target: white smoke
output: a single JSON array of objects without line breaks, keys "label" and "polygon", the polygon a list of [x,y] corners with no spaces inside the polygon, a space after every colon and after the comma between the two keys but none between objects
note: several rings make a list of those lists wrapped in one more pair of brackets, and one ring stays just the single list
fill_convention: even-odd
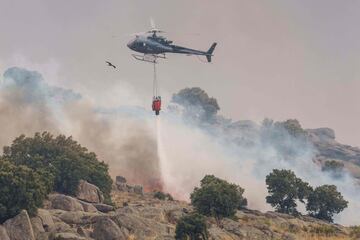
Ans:
[{"label": "white smoke", "polygon": [[[360,192],[354,178],[345,173],[342,178],[333,178],[330,173],[323,172],[320,166],[313,162],[315,152],[312,145],[303,139],[293,137],[284,129],[272,126],[267,129],[248,121],[242,121],[233,123],[220,117],[216,123],[203,124],[203,122],[199,124],[190,116],[184,118],[177,106],[172,109],[177,109],[176,114],[162,114],[158,140],[161,146],[159,150],[160,162],[164,164],[163,171],[165,189],[185,200],[189,198],[189,194],[205,174],[212,174],[238,184],[245,189],[245,195],[248,199],[249,208],[265,211],[272,209],[265,201],[267,191],[264,178],[274,169],[292,169],[295,174],[315,187],[324,184],[335,184],[349,203],[348,208],[335,217],[335,221],[347,225],[360,224],[360,214],[356,214],[360,206]],[[305,207],[299,205],[300,209]],[[183,111],[188,115],[188,111]]]},{"label": "white smoke", "polygon": [[[204,109],[194,107],[184,115],[180,107],[173,105],[170,111],[165,109],[157,119],[151,112],[141,108],[128,106],[112,109],[96,106],[93,101],[89,101],[72,91],[48,85],[39,73],[17,68],[12,68],[6,71],[0,90],[0,123],[2,127],[0,138],[1,146],[10,144],[13,139],[21,134],[31,135],[38,131],[48,130],[55,134],[71,135],[90,150],[96,152],[100,159],[108,163],[112,175],[124,175],[130,182],[142,184],[149,190],[162,187],[177,198],[187,200],[192,190],[206,174],[212,174],[238,184],[244,188],[250,209],[271,210],[271,206],[265,203],[267,192],[265,184],[265,176],[275,168],[292,170],[300,177],[314,186],[325,184],[335,184],[349,202],[349,207],[336,218],[337,222],[345,224],[360,224],[359,215],[360,192],[350,175],[335,179],[325,173],[312,161],[314,152],[312,146],[276,128],[271,128],[266,131],[260,126],[250,121],[233,122],[218,116],[209,122],[204,121],[204,113],[200,117],[185,115],[191,113],[203,113]],[[125,88],[120,92],[126,92]]]}]

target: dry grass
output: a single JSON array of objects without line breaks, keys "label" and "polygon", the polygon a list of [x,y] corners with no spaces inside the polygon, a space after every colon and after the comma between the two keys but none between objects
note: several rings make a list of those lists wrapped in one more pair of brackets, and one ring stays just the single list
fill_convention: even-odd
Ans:
[{"label": "dry grass", "polygon": [[316,236],[309,234],[304,234],[297,236],[299,240],[301,239],[306,240],[349,240],[349,237],[343,236]]}]

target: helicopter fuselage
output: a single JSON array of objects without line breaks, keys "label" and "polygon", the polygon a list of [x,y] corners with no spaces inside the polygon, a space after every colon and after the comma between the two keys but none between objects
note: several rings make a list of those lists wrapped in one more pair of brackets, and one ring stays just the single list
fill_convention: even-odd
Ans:
[{"label": "helicopter fuselage", "polygon": [[136,38],[129,42],[127,45],[131,50],[141,53],[146,54],[154,54],[175,53],[191,55],[206,55],[204,56],[210,55],[211,57],[211,53],[183,47],[174,45],[173,46],[172,41],[167,40],[163,37],[153,36],[145,36],[141,35],[143,36],[136,36]]}]

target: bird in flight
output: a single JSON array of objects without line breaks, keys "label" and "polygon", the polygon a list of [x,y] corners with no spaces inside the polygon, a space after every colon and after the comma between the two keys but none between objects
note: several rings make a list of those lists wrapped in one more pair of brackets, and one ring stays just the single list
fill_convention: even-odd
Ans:
[{"label": "bird in flight", "polygon": [[116,68],[116,66],[111,63],[107,61],[105,62],[109,65],[107,66],[110,66],[114,68]]}]

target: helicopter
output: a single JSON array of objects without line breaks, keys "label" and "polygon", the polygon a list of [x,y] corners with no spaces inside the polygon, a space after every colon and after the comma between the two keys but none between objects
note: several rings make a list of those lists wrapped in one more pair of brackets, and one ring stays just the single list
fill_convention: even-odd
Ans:
[{"label": "helicopter", "polygon": [[165,53],[173,53],[190,55],[205,56],[207,60],[207,62],[211,62],[214,50],[217,44],[216,41],[212,44],[208,51],[202,51],[184,47],[175,45],[174,46],[173,41],[169,40],[163,36],[158,35],[158,33],[164,33],[164,31],[157,29],[152,18],[151,20],[152,29],[146,32],[135,34],[135,38],[130,41],[127,45],[130,49],[137,52],[142,53],[142,55],[136,54],[131,55],[137,60],[153,63],[154,69],[153,96],[152,109],[155,113],[155,115],[159,115],[161,108],[161,97],[158,91],[158,85],[156,75],[156,64],[158,58],[166,58]]},{"label": "helicopter", "polygon": [[154,62],[158,58],[166,58],[165,53],[173,53],[191,55],[206,56],[207,62],[211,62],[214,50],[217,44],[216,41],[212,44],[208,51],[202,51],[184,47],[175,45],[174,46],[173,41],[169,40],[163,36],[158,35],[158,33],[164,33],[164,31],[158,29],[154,26],[152,26],[152,29],[146,32],[138,34],[135,34],[135,38],[130,41],[127,45],[131,50],[144,54],[143,55],[133,54],[133,57],[138,60],[149,62]]}]

